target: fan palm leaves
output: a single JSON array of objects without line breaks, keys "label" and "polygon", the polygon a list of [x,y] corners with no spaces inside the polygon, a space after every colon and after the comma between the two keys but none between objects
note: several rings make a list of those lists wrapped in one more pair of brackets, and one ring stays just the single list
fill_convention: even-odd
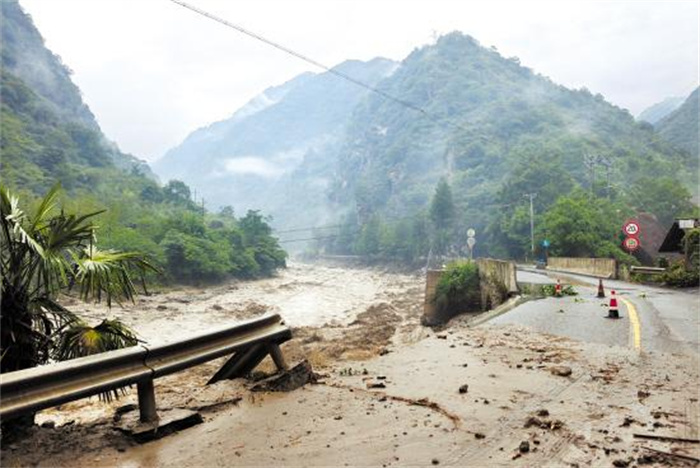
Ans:
[{"label": "fan palm leaves", "polygon": [[135,280],[143,281],[144,272],[158,270],[140,253],[97,249],[94,226],[92,220],[100,211],[84,215],[68,214],[58,208],[59,185],[54,186],[31,215],[23,210],[18,198],[0,184],[0,273],[1,277],[0,330],[0,370],[4,372],[22,369],[44,363],[53,357],[64,359],[88,353],[95,349],[104,350],[134,344],[131,332],[116,322],[108,322],[92,329],[96,333],[110,333],[116,330],[122,330],[99,345],[78,347],[76,352],[67,351],[68,342],[62,336],[72,327],[86,327],[75,314],[58,303],[56,298],[61,290],[75,288],[83,301],[106,301],[110,307],[113,301],[132,301],[137,291]]}]

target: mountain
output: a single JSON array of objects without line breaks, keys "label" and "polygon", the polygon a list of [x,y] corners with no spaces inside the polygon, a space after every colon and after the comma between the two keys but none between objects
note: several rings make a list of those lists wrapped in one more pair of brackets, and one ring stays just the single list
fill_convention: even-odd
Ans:
[{"label": "mountain", "polygon": [[[456,199],[469,208],[475,223],[487,225],[484,203],[519,204],[523,193],[540,190],[548,172],[559,171],[572,183],[585,186],[590,183],[583,157],[587,153],[607,156],[612,164],[607,174],[611,184],[625,186],[648,174],[675,176],[691,167],[692,162],[669,146],[659,143],[652,129],[638,124],[630,114],[585,89],[571,91],[521,65],[518,59],[502,57],[496,50],[483,47],[474,39],[459,32],[440,37],[436,44],[417,49],[406,58],[396,72],[379,84],[380,90],[409,102],[425,112],[416,112],[373,93],[359,106],[348,126],[348,136],[340,152],[338,176],[333,188],[335,198],[356,204],[361,217],[378,211],[398,217],[424,208],[440,178],[447,177],[455,190]],[[518,171],[528,171],[528,166],[538,169],[542,179],[522,188],[527,191],[503,195],[515,181]],[[554,200],[541,197],[537,203],[541,209]],[[565,180],[558,180],[563,191]]]},{"label": "mountain", "polygon": [[572,91],[522,65],[517,57],[503,58],[495,48],[485,48],[470,36],[455,32],[415,50],[399,64],[380,59],[368,62],[345,62],[337,70],[377,89],[374,93],[330,74],[305,75],[259,96],[229,119],[193,133],[182,145],[170,151],[156,167],[162,177],[179,177],[201,190],[213,205],[232,205],[238,210],[253,206],[273,213],[278,228],[312,227],[331,223],[356,224],[338,234],[327,249],[339,253],[376,253],[383,242],[402,255],[425,255],[427,211],[436,187],[444,178],[454,194],[456,231],[463,232],[470,226],[479,232],[481,253],[521,258],[529,253],[529,222],[523,194],[538,193],[533,205],[536,213],[546,212],[561,198],[573,194],[578,205],[582,191],[615,206],[618,214],[644,210],[666,217],[674,215],[665,207],[688,208],[687,203],[655,203],[643,190],[655,184],[655,193],[670,193],[669,187],[680,190],[673,195],[685,200],[687,188],[697,187],[698,160],[661,139],[650,124],[635,121],[634,116],[584,88]]},{"label": "mountain", "polygon": [[134,172],[156,179],[147,164],[131,155],[123,153],[103,135],[94,116],[82,99],[80,91],[70,78],[71,72],[61,59],[46,48],[42,37],[29,17],[14,0],[5,0],[1,2],[2,32],[2,60],[0,70],[2,85],[2,158],[1,166],[4,182],[40,193],[60,178],[67,189],[94,187],[96,179],[107,180],[105,174],[114,170],[117,177]]},{"label": "mountain", "polygon": [[658,122],[656,127],[660,135],[675,146],[689,152],[697,161],[699,153],[699,143],[700,133],[699,114],[700,88],[696,88],[688,97],[679,108]]},{"label": "mountain", "polygon": [[644,121],[649,123],[655,125],[662,119],[680,107],[683,103],[685,99],[681,97],[670,97],[647,108],[637,116],[637,121]]},{"label": "mountain", "polygon": [[[178,146],[168,151],[163,158],[154,164],[154,169],[162,179],[181,179],[200,191],[210,207],[232,205],[239,213],[249,209],[263,209],[271,214],[278,225],[283,224],[322,222],[328,215],[323,201],[335,168],[335,152],[345,137],[345,127],[358,103],[366,97],[368,91],[327,72],[319,74],[305,73],[280,86],[267,89],[227,119],[197,130],[190,135]],[[334,67],[334,71],[348,75],[371,85],[375,84],[393,72],[398,64],[386,59],[379,58],[366,62],[351,60]],[[290,200],[296,206],[290,207]]]}]

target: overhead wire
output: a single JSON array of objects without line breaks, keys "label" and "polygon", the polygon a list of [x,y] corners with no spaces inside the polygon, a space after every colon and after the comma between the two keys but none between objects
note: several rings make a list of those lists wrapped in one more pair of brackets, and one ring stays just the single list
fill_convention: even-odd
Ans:
[{"label": "overhead wire", "polygon": [[[381,96],[386,99],[419,113],[441,124],[447,123],[452,126],[467,131],[471,130],[453,121],[440,119],[436,114],[432,113],[417,105],[405,100],[392,95],[376,87],[359,80],[340,71],[333,67],[330,67],[308,56],[250,30],[181,0],[168,0],[171,2],[182,7],[228,27],[303,61],[349,82]],[[485,137],[478,135],[472,135],[472,137],[485,139]]]}]

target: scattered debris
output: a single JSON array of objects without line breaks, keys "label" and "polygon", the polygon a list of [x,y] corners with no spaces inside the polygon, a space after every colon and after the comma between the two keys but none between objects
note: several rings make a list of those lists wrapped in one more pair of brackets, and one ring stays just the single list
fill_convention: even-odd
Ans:
[{"label": "scattered debris", "polygon": [[139,412],[133,411],[125,414],[117,424],[116,429],[128,435],[135,441],[139,443],[144,443],[152,440],[161,438],[172,433],[194,426],[203,422],[201,414],[186,409],[174,408],[174,409],[159,410],[159,417],[156,421],[144,423],[139,421]]},{"label": "scattered debris", "polygon": [[386,386],[384,382],[377,382],[369,381],[366,383],[366,387],[369,389],[382,389],[386,388]]},{"label": "scattered debris", "polygon": [[553,366],[549,368],[549,369],[552,374],[558,376],[567,377],[572,375],[572,370],[570,367],[566,366]]},{"label": "scattered debris", "polygon": [[613,466],[617,467],[618,468],[624,468],[630,465],[631,460],[627,459],[628,460],[621,459],[617,459],[612,462]]},{"label": "scattered debris", "polygon": [[633,436],[634,438],[654,440],[675,442],[690,443],[700,443],[700,439],[696,439],[680,438],[676,437],[659,435],[649,434],[634,433]]},{"label": "scattered debris", "polygon": [[643,449],[648,450],[663,456],[672,457],[694,462],[696,464],[700,464],[700,459],[693,457],[676,453],[667,452],[659,450],[644,446],[642,446]]},{"label": "scattered debris", "polygon": [[531,416],[526,421],[523,428],[538,427],[547,430],[557,430],[563,427],[564,423],[559,420],[546,420]]},{"label": "scattered debris", "polygon": [[319,376],[313,372],[311,365],[307,360],[304,360],[291,369],[287,371],[274,375],[255,384],[250,390],[255,391],[289,392],[310,383],[317,383]]}]

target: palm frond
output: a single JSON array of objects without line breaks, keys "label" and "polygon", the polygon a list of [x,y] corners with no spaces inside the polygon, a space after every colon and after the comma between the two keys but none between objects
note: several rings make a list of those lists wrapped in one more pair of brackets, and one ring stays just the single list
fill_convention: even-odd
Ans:
[{"label": "palm frond", "polygon": [[92,327],[80,321],[72,325],[63,331],[58,340],[54,358],[62,361],[137,345],[139,341],[136,335],[124,324],[117,320],[103,320],[99,325]]},{"label": "palm frond", "polygon": [[23,225],[27,222],[27,215],[19,206],[19,198],[4,190],[3,200],[1,206],[3,223],[7,223],[8,237],[7,242],[17,242],[28,245],[31,249],[39,255],[43,256],[44,250],[37,240],[33,237],[31,229],[28,232]]},{"label": "palm frond", "polygon": [[[58,360],[67,360],[138,345],[139,341],[135,334],[125,325],[117,320],[103,320],[99,325],[92,327],[80,322],[74,324],[61,333],[55,349],[54,358]],[[100,399],[106,401],[119,398],[124,392],[124,388],[120,388],[100,394]]]},{"label": "palm frond", "polygon": [[34,231],[41,227],[47,220],[48,216],[54,209],[56,207],[58,195],[61,188],[61,183],[56,183],[43,198],[33,217],[34,218],[31,227],[32,231]]},{"label": "palm frond", "polygon": [[160,272],[143,254],[132,252],[119,252],[111,250],[100,250],[93,246],[83,249],[82,256],[74,256],[73,260],[76,266],[75,278],[79,286],[81,299],[87,301],[92,300],[101,301],[104,296],[109,307],[112,301],[133,300],[136,290],[132,277],[135,274],[141,277],[146,271]]}]

